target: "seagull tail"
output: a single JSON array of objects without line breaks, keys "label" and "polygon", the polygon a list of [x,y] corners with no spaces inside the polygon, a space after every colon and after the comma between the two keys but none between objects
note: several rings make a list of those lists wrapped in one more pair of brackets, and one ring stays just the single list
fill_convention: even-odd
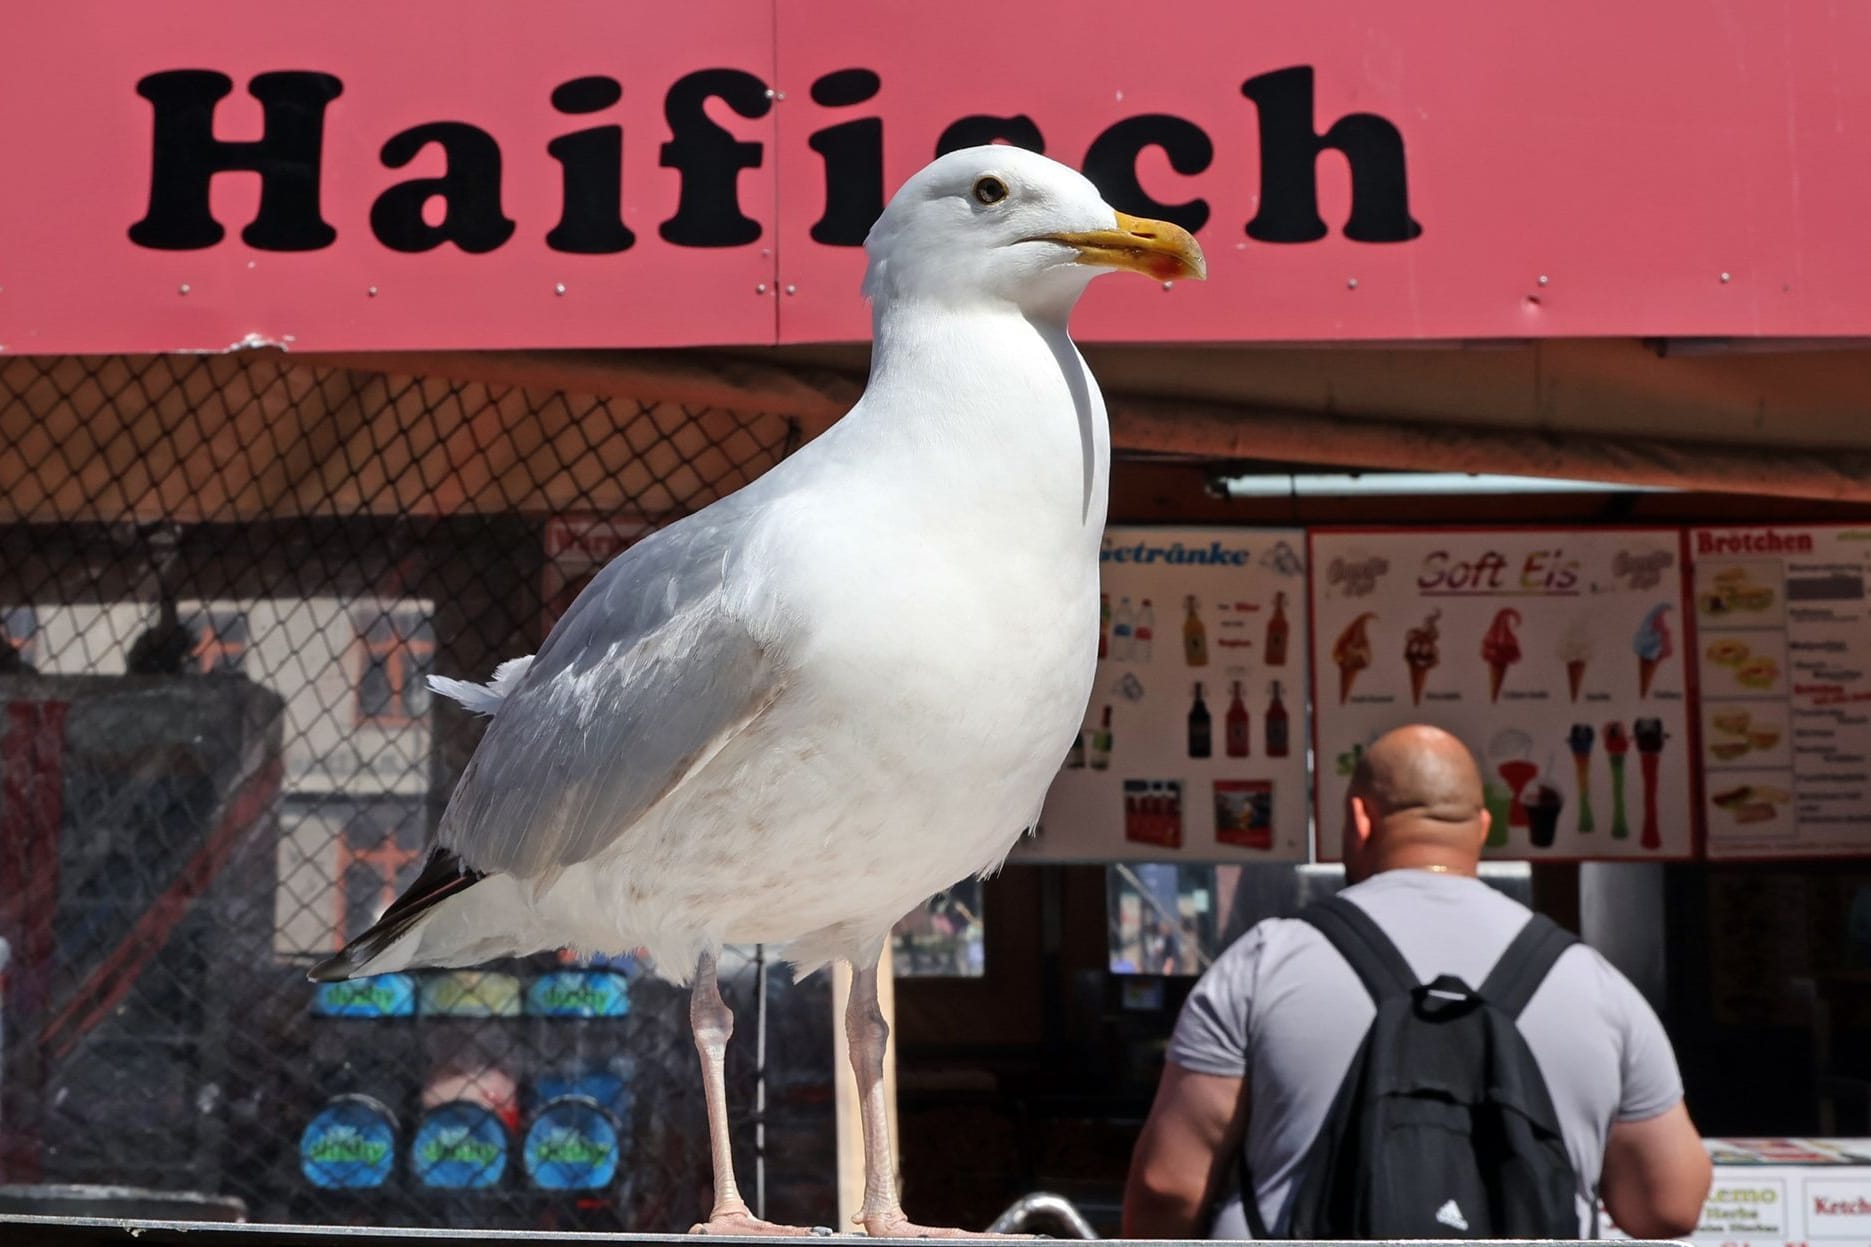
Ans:
[{"label": "seagull tail", "polygon": [[491,716],[498,710],[529,668],[533,660],[531,655],[508,660],[497,666],[490,681],[486,684],[434,675],[427,676],[427,683],[433,691],[456,701],[473,713]]},{"label": "seagull tail", "polygon": [[421,928],[425,920],[433,916],[439,903],[462,893],[488,876],[463,864],[451,850],[439,847],[433,850],[419,878],[385,912],[378,921],[333,956],[313,967],[307,976],[314,981],[335,981],[403,970],[419,963],[435,964],[439,961],[421,956]]}]

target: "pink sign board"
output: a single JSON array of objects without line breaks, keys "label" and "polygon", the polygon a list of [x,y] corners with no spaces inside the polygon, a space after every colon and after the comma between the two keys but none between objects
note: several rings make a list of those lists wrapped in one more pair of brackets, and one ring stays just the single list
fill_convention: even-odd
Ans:
[{"label": "pink sign board", "polygon": [[1857,67],[1871,41],[1871,7],[1606,1],[1479,6],[1443,0],[1276,5],[1190,0],[1171,11],[1114,3],[702,0],[674,6],[567,0],[543,7],[479,0],[271,7],[206,0],[147,6],[41,1],[12,16],[0,53],[0,350],[24,352],[214,349],[267,340],[302,350],[650,346],[859,339],[867,334],[860,239],[885,195],[944,146],[997,139],[1034,145],[1091,173],[1117,207],[1194,226],[1211,260],[1211,281],[1167,290],[1130,276],[1097,284],[1076,327],[1089,340],[1238,341],[1871,334],[1871,252],[1859,235],[1871,188],[1871,78]]}]

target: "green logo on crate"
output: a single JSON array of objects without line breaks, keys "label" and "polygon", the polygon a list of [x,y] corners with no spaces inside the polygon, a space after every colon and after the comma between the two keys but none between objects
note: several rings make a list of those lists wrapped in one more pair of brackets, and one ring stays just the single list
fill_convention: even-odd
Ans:
[{"label": "green logo on crate", "polygon": [[390,1149],[387,1142],[363,1137],[354,1130],[337,1126],[310,1144],[306,1152],[307,1158],[317,1164],[359,1164],[375,1166],[386,1160]]},{"label": "green logo on crate", "polygon": [[392,988],[369,980],[358,980],[334,984],[329,995],[329,1004],[342,1008],[368,1008],[378,1012],[387,1012],[397,1001],[399,993]]},{"label": "green logo on crate", "polygon": [[596,1013],[604,1008],[610,1000],[610,995],[587,983],[572,984],[553,984],[541,993],[542,1001],[548,1008],[559,1010],[578,1010]]},{"label": "green logo on crate", "polygon": [[564,970],[541,976],[532,983],[527,994],[526,1011],[533,1016],[585,1018],[625,1017],[629,1011],[628,982],[623,976],[614,972],[590,970]]},{"label": "green logo on crate", "polygon": [[440,1131],[422,1144],[418,1150],[419,1157],[426,1165],[463,1164],[478,1168],[490,1165],[502,1157],[504,1150],[499,1144],[475,1137],[469,1129]]},{"label": "green logo on crate", "polygon": [[574,1131],[553,1131],[534,1145],[533,1158],[537,1164],[565,1164],[595,1166],[600,1165],[611,1159],[615,1150],[612,1143],[590,1138]]},{"label": "green logo on crate", "polygon": [[320,1016],[342,1018],[385,1018],[410,1016],[414,1013],[415,985],[410,976],[401,972],[355,980],[322,983],[314,998],[314,1012]]}]

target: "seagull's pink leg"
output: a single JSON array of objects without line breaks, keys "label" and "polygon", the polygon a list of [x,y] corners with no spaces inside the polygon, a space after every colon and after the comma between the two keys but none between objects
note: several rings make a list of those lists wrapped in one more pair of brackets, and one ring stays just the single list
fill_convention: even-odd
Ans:
[{"label": "seagull's pink leg", "polygon": [[865,1153],[865,1182],[863,1203],[855,1218],[870,1236],[900,1238],[937,1237],[1031,1237],[988,1235],[958,1229],[924,1227],[910,1222],[901,1208],[890,1147],[883,1070],[889,1027],[878,1002],[878,970],[875,961],[868,968],[853,967],[852,985],[845,1018],[848,1047],[859,1094]]},{"label": "seagull's pink leg", "polygon": [[714,1204],[708,1221],[691,1226],[690,1234],[737,1235],[809,1235],[809,1229],[777,1225],[755,1218],[742,1198],[735,1179],[727,1112],[724,1068],[726,1049],[733,1030],[733,1016],[718,991],[716,957],[705,952],[700,959],[692,988],[690,1019],[694,1040],[700,1056],[713,1162]]}]

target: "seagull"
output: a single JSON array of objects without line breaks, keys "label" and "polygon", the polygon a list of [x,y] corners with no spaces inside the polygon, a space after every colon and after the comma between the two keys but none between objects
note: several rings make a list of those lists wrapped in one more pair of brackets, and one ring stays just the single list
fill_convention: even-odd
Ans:
[{"label": "seagull", "polygon": [[866,1179],[858,1222],[874,1237],[954,1234],[910,1223],[898,1200],[882,1075],[888,1028],[878,1004],[878,958],[895,922],[936,892],[996,869],[1037,816],[1090,698],[1097,650],[1100,551],[1107,501],[1110,435],[1101,392],[1067,332],[1069,314],[1095,275],[1128,269],[1166,282],[1207,276],[1200,247],[1182,227],[1117,213],[1079,172],[1032,152],[999,144],[944,154],[902,184],[866,238],[874,349],[865,393],[832,428],[744,488],[634,544],[598,572],[531,657],[502,662],[486,685],[434,677],[434,688],[491,719],[438,825],[424,871],[371,928],[311,972],[316,981],[479,962],[566,946],[591,954],[645,950],[659,976],[692,986],[690,1020],[701,1064],[714,1170],[714,1206],[697,1234],[804,1233],[756,1219],[739,1193],[732,1167],[723,1071],[733,1020],[716,982],[723,944],[775,944],[801,975],[841,958],[854,968],[845,1024],[862,1112]]}]

